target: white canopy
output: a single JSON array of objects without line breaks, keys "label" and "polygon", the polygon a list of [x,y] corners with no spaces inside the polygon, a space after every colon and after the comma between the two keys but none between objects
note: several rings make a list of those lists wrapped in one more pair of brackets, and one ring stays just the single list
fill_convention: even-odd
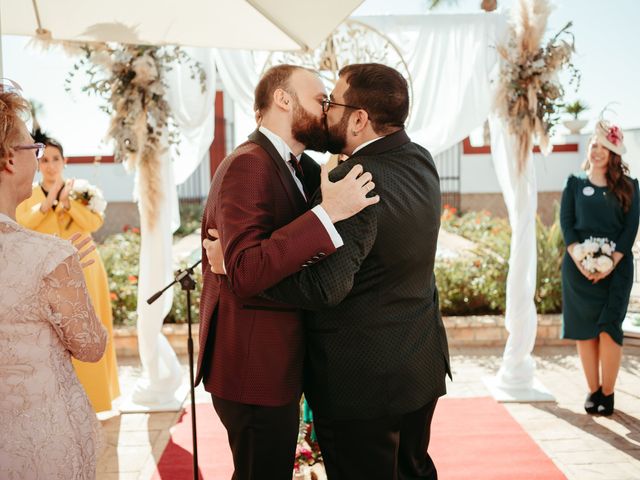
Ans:
[{"label": "white canopy", "polygon": [[207,47],[269,50],[296,50],[302,48],[314,48],[364,0],[325,0],[320,4],[312,0],[112,0],[106,2],[102,0],[0,0],[0,32],[4,34],[33,36],[38,28],[47,29],[54,39],[85,41],[113,41],[122,43],[159,45],[168,44]]}]

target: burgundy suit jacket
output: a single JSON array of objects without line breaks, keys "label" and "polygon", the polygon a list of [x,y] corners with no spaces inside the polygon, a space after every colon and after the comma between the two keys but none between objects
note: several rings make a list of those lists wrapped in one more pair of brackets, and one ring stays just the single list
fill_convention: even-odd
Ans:
[{"label": "burgundy suit jacket", "polygon": [[[290,171],[271,142],[257,130],[224,160],[214,175],[202,222],[202,239],[206,238],[208,228],[217,228],[224,253],[226,276],[212,274],[204,250],[202,256],[203,285],[200,307],[199,355],[196,384],[203,380],[207,391],[221,398],[247,404],[278,406],[298,400],[302,389],[302,366],[304,354],[303,329],[300,309],[257,297],[265,288],[336,251],[329,235],[316,215],[308,209],[307,203],[297,187]],[[320,169],[306,156],[306,172],[316,168],[315,177]]]}]

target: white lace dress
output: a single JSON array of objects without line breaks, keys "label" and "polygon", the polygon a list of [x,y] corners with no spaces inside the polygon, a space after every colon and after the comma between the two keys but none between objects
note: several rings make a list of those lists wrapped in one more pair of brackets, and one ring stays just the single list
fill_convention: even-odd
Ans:
[{"label": "white lace dress", "polygon": [[96,474],[97,434],[99,425],[87,397],[76,376],[71,361],[71,356],[86,361],[95,361],[102,358],[108,335],[93,311],[78,258],[70,242],[27,230],[0,213],[0,478],[4,480],[47,479],[94,479]]}]

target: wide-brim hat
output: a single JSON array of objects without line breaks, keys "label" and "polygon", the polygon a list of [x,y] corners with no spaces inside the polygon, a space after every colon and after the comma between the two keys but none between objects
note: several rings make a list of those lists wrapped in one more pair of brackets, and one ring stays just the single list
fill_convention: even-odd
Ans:
[{"label": "wide-brim hat", "polygon": [[619,127],[605,120],[599,120],[596,125],[594,134],[600,144],[601,144],[609,150],[621,156],[626,153],[626,148],[624,145],[624,137],[623,133]]}]

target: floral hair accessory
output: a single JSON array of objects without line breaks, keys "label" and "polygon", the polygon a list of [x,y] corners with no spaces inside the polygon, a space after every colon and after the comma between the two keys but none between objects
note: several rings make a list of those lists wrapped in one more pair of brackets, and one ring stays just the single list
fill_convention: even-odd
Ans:
[{"label": "floral hair accessory", "polygon": [[619,127],[605,120],[599,120],[595,129],[595,136],[599,142],[609,150],[621,156],[627,152],[623,142],[624,138],[623,133]]},{"label": "floral hair accessory", "polygon": [[621,131],[617,126],[614,125],[610,127],[609,132],[607,135],[607,139],[611,142],[616,145],[619,145],[622,141],[624,136],[623,135]]}]

